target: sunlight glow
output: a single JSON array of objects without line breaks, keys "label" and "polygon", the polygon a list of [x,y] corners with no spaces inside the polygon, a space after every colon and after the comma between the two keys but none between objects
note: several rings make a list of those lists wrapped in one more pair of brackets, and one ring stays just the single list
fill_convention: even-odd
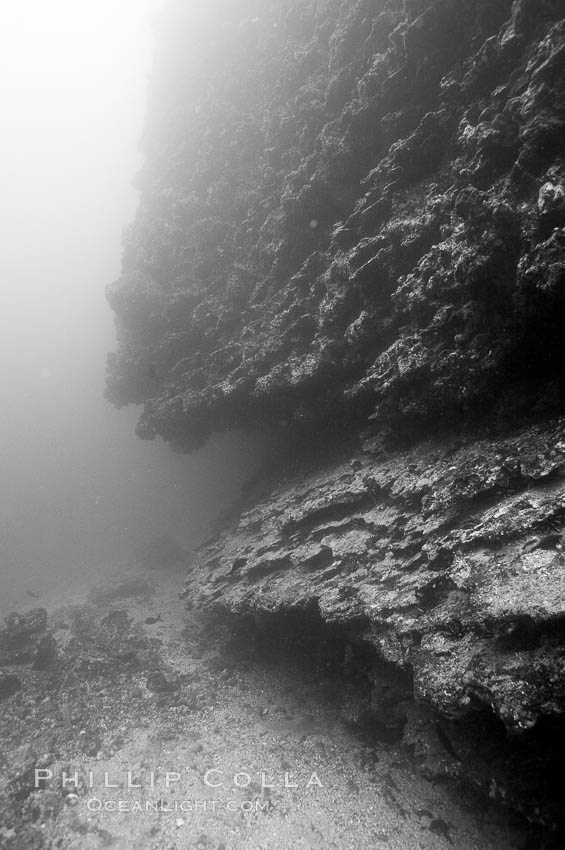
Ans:
[{"label": "sunlight glow", "polygon": [[104,298],[104,286],[119,274],[121,230],[133,216],[137,199],[130,182],[141,165],[138,145],[144,121],[153,49],[152,17],[164,0],[19,0],[3,5],[0,35],[0,227],[3,236],[0,257],[0,290],[4,314],[4,329],[0,337],[0,355],[4,362],[18,350],[27,367],[22,372],[37,381],[43,367],[50,369],[77,351],[79,336],[82,354],[97,349],[97,367],[102,382],[105,342],[112,333],[112,320]]},{"label": "sunlight glow", "polygon": [[23,126],[34,130],[75,126],[80,121],[109,110],[124,96],[132,76],[137,73],[141,64],[147,65],[151,46],[149,22],[151,14],[158,4],[151,0],[50,0],[18,0],[3,11],[2,32],[0,42],[3,70],[0,90],[2,99],[2,124],[9,118],[12,125],[1,129],[16,132]]},{"label": "sunlight glow", "polygon": [[[112,193],[120,205],[119,186],[127,186],[139,164],[135,163],[147,98],[147,84],[152,61],[153,39],[150,22],[163,0],[19,0],[3,7],[0,37],[0,174],[0,221],[5,247],[0,258],[1,286],[11,300],[33,297],[34,288],[47,285],[48,278],[63,279],[59,267],[74,249],[83,250],[85,263],[91,262],[85,253],[96,246],[85,235],[100,232],[97,223],[103,215],[113,215],[107,204]],[[69,228],[74,228],[74,239],[69,239]],[[37,273],[39,267],[45,271],[41,277]]]}]

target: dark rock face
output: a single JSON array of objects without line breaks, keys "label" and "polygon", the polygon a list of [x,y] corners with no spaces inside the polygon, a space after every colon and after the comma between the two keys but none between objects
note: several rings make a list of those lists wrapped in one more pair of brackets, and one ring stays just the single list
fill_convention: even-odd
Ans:
[{"label": "dark rock face", "polygon": [[[565,533],[565,419],[527,427],[503,437],[429,439],[405,450],[384,452],[380,440],[368,437],[354,454],[317,469],[302,468],[276,484],[266,499],[246,507],[226,530],[201,548],[196,567],[186,581],[184,598],[211,610],[229,610],[239,615],[251,614],[260,623],[287,612],[318,613],[326,622],[348,626],[353,647],[372,646],[379,661],[366,675],[374,685],[365,721],[373,731],[386,723],[414,751],[423,770],[433,778],[456,778],[517,809],[533,821],[557,829],[563,810],[553,791],[560,785],[565,697]],[[382,707],[374,692],[388,685],[381,663],[404,673],[410,683],[411,699],[391,688],[393,702]],[[452,753],[444,741],[456,742]]]},{"label": "dark rock face", "polygon": [[[143,403],[137,434],[147,440],[159,435],[183,452],[199,447],[214,430],[263,424],[276,428],[287,447],[294,439],[316,448],[316,461],[277,475],[228,528],[203,548],[186,585],[186,599],[209,607],[254,614],[316,609],[326,621],[351,624],[383,659],[413,676],[415,698],[451,722],[486,710],[513,735],[528,735],[539,723],[560,723],[565,705],[563,646],[565,563],[562,532],[565,516],[565,390],[561,362],[565,281],[565,20],[561,0],[356,0],[347,4],[333,0],[214,0],[199,18],[174,2],[160,20],[160,46],[147,129],[139,213],[125,240],[123,275],[107,292],[118,321],[119,349],[109,357],[108,396],[115,404]],[[321,449],[327,435],[334,449]]]},{"label": "dark rock face", "polygon": [[565,420],[550,425],[531,427],[502,440],[467,441],[437,440],[386,456],[370,439],[354,460],[293,478],[278,486],[267,500],[243,512],[237,525],[201,549],[199,568],[187,581],[186,596],[241,612],[273,612],[317,606],[326,621],[361,624],[366,638],[386,661],[413,671],[416,697],[451,717],[465,715],[471,707],[488,706],[496,712],[513,733],[533,726],[540,714],[561,716],[565,699],[565,674],[562,638],[565,621],[565,537],[561,533],[565,504]]},{"label": "dark rock face", "polygon": [[21,682],[15,674],[10,674],[0,670],[0,701],[8,698],[21,689]]},{"label": "dark rock face", "polygon": [[34,658],[46,636],[47,622],[47,611],[41,607],[31,610],[24,614],[12,613],[5,619],[5,626],[0,631],[0,663],[16,664],[20,663],[24,664]]},{"label": "dark rock face", "polygon": [[201,21],[174,5],[164,18],[153,107],[144,140],[147,163],[140,177],[142,196],[138,217],[126,237],[122,278],[109,288],[108,297],[118,319],[120,346],[109,362],[108,396],[117,404],[144,403],[137,432],[146,439],[159,434],[182,449],[199,445],[215,429],[273,420],[281,422],[373,415],[381,421],[428,420],[437,415],[522,414],[533,406],[544,412],[562,409],[562,376],[558,365],[562,328],[565,166],[561,157],[565,122],[565,24],[561,2],[458,0],[324,2],[268,0],[215,1]]}]

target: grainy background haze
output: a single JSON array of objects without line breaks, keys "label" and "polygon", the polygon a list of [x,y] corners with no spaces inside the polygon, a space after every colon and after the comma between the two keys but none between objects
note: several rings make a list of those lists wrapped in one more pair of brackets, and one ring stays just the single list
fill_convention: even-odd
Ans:
[{"label": "grainy background haze", "polygon": [[4,9],[0,42],[0,229],[0,282],[2,294],[0,445],[0,605],[18,604],[28,587],[43,592],[55,583],[75,579],[131,558],[132,543],[151,533],[173,532],[187,547],[205,532],[208,521],[238,487],[250,460],[237,437],[216,440],[214,449],[181,460],[162,445],[142,443],[133,434],[136,410],[116,411],[103,400],[105,356],[114,346],[113,318],[104,297],[104,286],[120,274],[121,232],[134,215],[137,197],[130,183],[142,163],[137,144],[142,131],[152,57],[151,17],[161,4],[158,0],[21,0]]}]

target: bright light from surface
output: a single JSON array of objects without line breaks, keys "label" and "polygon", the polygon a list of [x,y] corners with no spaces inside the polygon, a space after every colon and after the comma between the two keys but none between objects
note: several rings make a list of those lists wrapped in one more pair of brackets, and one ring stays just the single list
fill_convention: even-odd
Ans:
[{"label": "bright light from surface", "polygon": [[35,334],[36,340],[44,333],[62,340],[72,334],[70,319],[77,328],[76,300],[87,310],[103,310],[104,275],[115,277],[119,271],[119,241],[122,227],[132,215],[135,198],[128,185],[140,164],[136,148],[141,133],[152,50],[151,15],[162,4],[157,0],[18,0],[3,7],[0,46],[0,226],[3,240],[0,255],[0,283],[9,330],[0,343],[2,347]]},{"label": "bright light from surface", "polygon": [[[156,3],[151,0],[51,0],[20,0],[3,11],[1,36],[3,73],[1,83],[15,106],[22,96],[32,111],[26,116],[19,112],[23,123],[31,128],[42,124],[46,127],[60,127],[59,121],[62,117],[70,125],[76,125],[76,118],[89,113],[92,106],[110,105],[125,94],[129,78],[137,73],[140,63],[146,62],[150,47],[148,20]],[[73,116],[73,109],[78,109],[78,115]]]},{"label": "bright light from surface", "polygon": [[0,40],[0,289],[2,316],[0,343],[0,580],[8,567],[41,569],[49,560],[78,562],[98,533],[102,519],[93,513],[91,493],[109,492],[112,467],[128,475],[128,439],[132,426],[106,405],[103,396],[105,355],[113,346],[113,320],[104,296],[105,286],[120,274],[121,230],[132,219],[137,199],[130,182],[141,164],[137,146],[142,131],[153,48],[151,18],[162,0],[11,0],[2,5]]},{"label": "bright light from surface", "polygon": [[[151,19],[164,0],[9,0],[2,5],[0,37],[0,426],[0,613],[30,607],[26,587],[52,592],[59,579],[64,592],[77,575],[97,576],[121,558],[131,558],[132,542],[151,533],[171,533],[190,546],[200,538],[210,518],[227,506],[250,467],[244,452],[217,441],[212,454],[179,459],[164,445],[139,441],[132,432],[137,411],[115,411],[103,399],[106,352],[114,348],[113,318],[104,296],[105,286],[120,274],[122,228],[132,220],[138,198],[130,183],[142,163],[137,149],[144,122],[153,50]],[[195,8],[196,0],[183,0]]]},{"label": "bright light from surface", "polygon": [[69,204],[89,195],[93,185],[88,175],[98,174],[103,178],[98,190],[102,193],[111,175],[105,170],[121,168],[124,154],[123,142],[131,146],[132,133],[139,133],[145,95],[145,77],[150,65],[151,41],[149,26],[150,13],[158,4],[150,0],[19,0],[3,9],[0,39],[0,177],[2,184],[2,226],[15,225],[14,215],[41,217],[45,193],[51,193],[51,216],[66,214]]}]

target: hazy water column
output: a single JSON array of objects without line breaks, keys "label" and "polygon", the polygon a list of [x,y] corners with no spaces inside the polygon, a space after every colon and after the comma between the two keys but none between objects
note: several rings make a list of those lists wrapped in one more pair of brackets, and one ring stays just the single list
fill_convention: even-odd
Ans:
[{"label": "hazy water column", "polygon": [[144,444],[132,436],[133,411],[117,413],[102,400],[105,353],[113,347],[113,320],[104,298],[104,286],[119,275],[122,229],[133,216],[137,198],[130,182],[141,163],[136,147],[142,130],[152,53],[151,14],[161,4],[156,0],[19,0],[3,10],[0,40],[0,230],[2,237],[0,276],[2,291],[0,449],[0,592],[14,595],[30,583],[94,567],[128,552],[132,539],[151,528],[197,535],[211,512],[243,474],[239,457],[225,445],[214,460],[207,456],[181,461],[162,446]]}]

